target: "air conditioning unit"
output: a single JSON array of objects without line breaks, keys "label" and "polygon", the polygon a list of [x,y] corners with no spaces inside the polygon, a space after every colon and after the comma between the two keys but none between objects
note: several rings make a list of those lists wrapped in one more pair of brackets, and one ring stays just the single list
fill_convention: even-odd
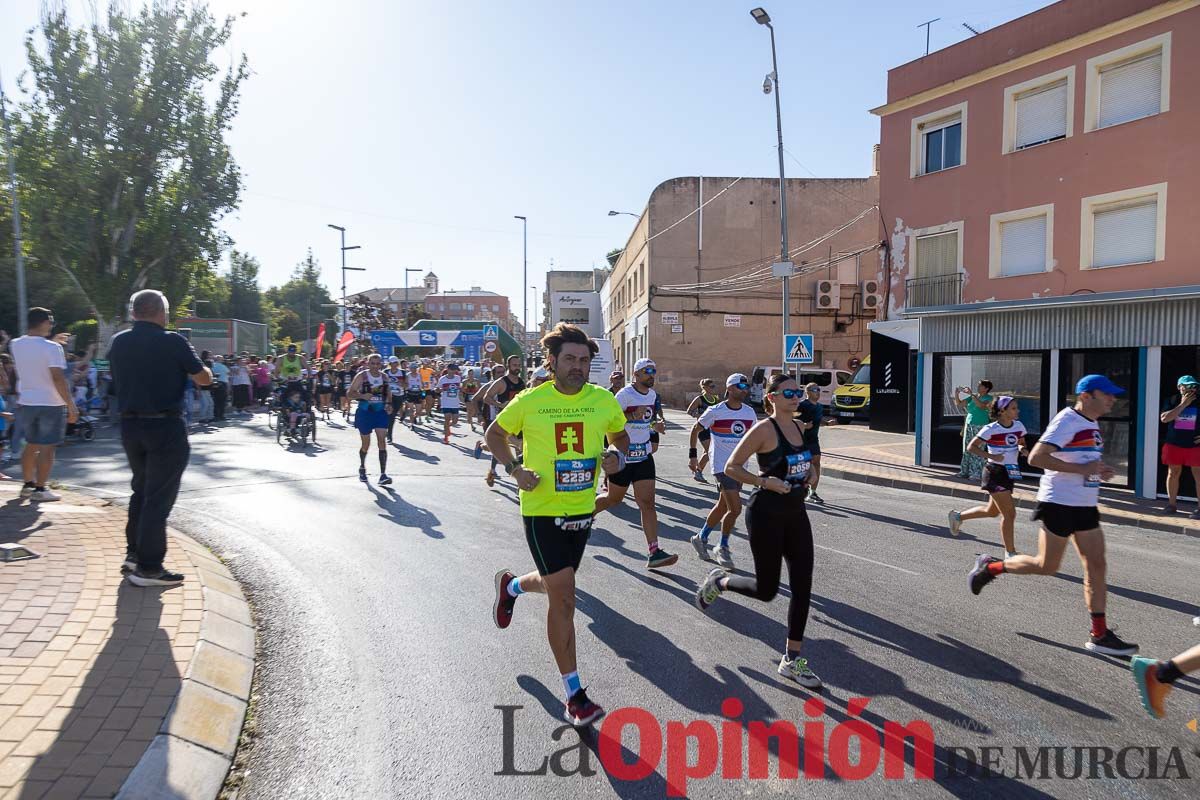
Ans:
[{"label": "air conditioning unit", "polygon": [[877,311],[880,307],[882,303],[882,296],[880,292],[880,282],[877,280],[866,280],[861,283],[862,307],[863,311]]},{"label": "air conditioning unit", "polygon": [[816,282],[816,290],[814,298],[814,303],[816,310],[836,311],[840,308],[841,292],[840,284],[837,280],[821,279]]}]

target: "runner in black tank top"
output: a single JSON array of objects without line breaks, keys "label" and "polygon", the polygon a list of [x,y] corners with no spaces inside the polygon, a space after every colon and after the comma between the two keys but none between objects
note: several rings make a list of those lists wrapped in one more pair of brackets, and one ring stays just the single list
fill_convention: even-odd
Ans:
[{"label": "runner in black tank top", "polygon": [[[811,527],[805,508],[805,486],[812,460],[802,437],[807,424],[793,418],[804,393],[790,376],[778,373],[767,385],[764,403],[771,416],[755,425],[737,446],[724,468],[731,479],[755,486],[746,507],[746,521],[755,567],[755,578],[732,577],[719,568],[712,571],[696,593],[695,604],[703,611],[726,590],[766,602],[776,597],[783,561],[787,561],[791,593],[786,650],[777,671],[810,689],[820,688],[822,683],[799,654],[809,611],[814,551]],[[756,475],[743,468],[751,454],[757,457],[760,472]]]}]

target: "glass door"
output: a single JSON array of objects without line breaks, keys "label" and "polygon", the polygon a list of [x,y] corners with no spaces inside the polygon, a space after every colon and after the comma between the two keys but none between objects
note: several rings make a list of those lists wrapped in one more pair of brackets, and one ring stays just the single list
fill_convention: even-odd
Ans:
[{"label": "glass door", "polygon": [[1136,418],[1138,413],[1137,380],[1137,350],[1132,348],[1117,349],[1063,350],[1060,355],[1059,409],[1073,406],[1076,401],[1075,386],[1079,379],[1088,374],[1102,374],[1127,391],[1119,396],[1110,413],[1098,421],[1104,443],[1103,459],[1117,471],[1109,486],[1134,487],[1137,460],[1130,455],[1137,452],[1136,431]]},{"label": "glass door", "polygon": [[[1182,375],[1200,375],[1200,346],[1162,347],[1160,387],[1161,410],[1167,410],[1179,402],[1177,382]],[[1160,447],[1158,458],[1157,493],[1165,497],[1167,469],[1161,462],[1161,447],[1167,433],[1167,425],[1160,423],[1158,440]],[[1200,488],[1196,486],[1190,469],[1183,469],[1178,495],[1183,498],[1197,498]]]}]

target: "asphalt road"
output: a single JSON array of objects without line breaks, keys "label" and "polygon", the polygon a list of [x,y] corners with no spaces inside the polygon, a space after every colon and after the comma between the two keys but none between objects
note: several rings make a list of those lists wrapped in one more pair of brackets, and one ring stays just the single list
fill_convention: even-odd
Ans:
[{"label": "asphalt road", "polygon": [[[639,757],[655,769],[630,781],[601,741],[562,729],[561,684],[545,641],[543,598],[521,598],[511,628],[495,630],[490,615],[495,571],[531,569],[512,485],[487,488],[465,424],[450,447],[432,435],[404,430],[392,451],[392,490],[357,481],[357,436],[340,421],[320,426],[318,450],[278,447],[261,417],[198,433],[173,522],[214,548],[248,589],[260,626],[258,730],[242,788],[242,798],[537,797],[660,797],[685,788],[691,797],[775,796],[1142,797],[1200,797],[1200,736],[1184,726],[1200,714],[1200,681],[1186,678],[1170,699],[1168,720],[1153,722],[1140,710],[1126,663],[1083,651],[1088,627],[1077,562],[1069,552],[1059,577],[1003,577],[976,599],[967,590],[965,575],[976,553],[1001,550],[996,524],[971,523],[957,540],[944,527],[951,499],[828,480],[821,490],[829,504],[809,509],[818,548],[813,603],[805,651],[827,688],[817,696],[774,673],[785,636],[786,592],[769,605],[726,594],[705,616],[692,607],[693,590],[709,569],[686,544],[715,494],[686,472],[686,434],[675,414],[658,460],[661,539],[681,563],[658,575],[644,569],[644,543],[632,502],[598,520],[579,578],[577,625],[581,674],[591,696],[611,711],[643,708],[645,728],[625,727],[620,754],[633,774]],[[1109,526],[1110,620],[1146,654],[1169,656],[1194,643],[1200,540]],[[824,765],[814,760],[813,777],[784,778],[773,754],[767,778],[747,778],[745,730],[720,728],[726,698],[741,701],[740,723],[788,721],[829,744]],[[861,751],[844,724],[854,713],[875,743],[889,722],[926,721],[934,734],[934,779],[887,779],[872,744]],[[106,493],[126,493],[127,472],[115,441],[64,448],[55,478]],[[1089,775],[1092,762],[1130,747],[1120,761],[1126,776],[1149,770],[1166,779]],[[719,752],[731,770],[683,784],[680,759],[717,764]],[[1002,776],[963,776],[965,754],[993,759]],[[1023,513],[1016,535],[1023,551],[1035,548],[1035,526]],[[751,564],[741,524],[733,548],[739,569]],[[850,765],[867,758],[866,779],[854,780],[843,761],[850,740]],[[1021,773],[1047,776],[1014,780],[1022,755],[1035,762]],[[827,441],[855,430],[831,426],[822,435]],[[1083,778],[1072,778],[1076,749],[1081,748]],[[804,703],[815,695],[826,704],[825,713]],[[496,774],[537,771],[554,754],[547,774]],[[861,712],[850,698],[870,698]]]}]

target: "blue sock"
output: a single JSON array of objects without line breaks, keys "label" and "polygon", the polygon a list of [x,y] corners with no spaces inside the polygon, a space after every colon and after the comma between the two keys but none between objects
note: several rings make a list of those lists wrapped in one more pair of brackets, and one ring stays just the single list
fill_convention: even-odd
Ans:
[{"label": "blue sock", "polygon": [[508,588],[509,593],[514,596],[518,596],[524,593],[524,590],[520,586],[518,578],[514,577],[509,583]]},{"label": "blue sock", "polygon": [[577,692],[581,690],[581,682],[577,671],[574,671],[561,676],[568,701]]},{"label": "blue sock", "polygon": [[710,534],[716,529],[709,527],[706,523],[702,528],[700,532],[700,536],[702,541],[707,545]]},{"label": "blue sock", "polygon": [[720,541],[720,547],[724,548],[728,548],[729,544],[730,534],[722,534]]}]

